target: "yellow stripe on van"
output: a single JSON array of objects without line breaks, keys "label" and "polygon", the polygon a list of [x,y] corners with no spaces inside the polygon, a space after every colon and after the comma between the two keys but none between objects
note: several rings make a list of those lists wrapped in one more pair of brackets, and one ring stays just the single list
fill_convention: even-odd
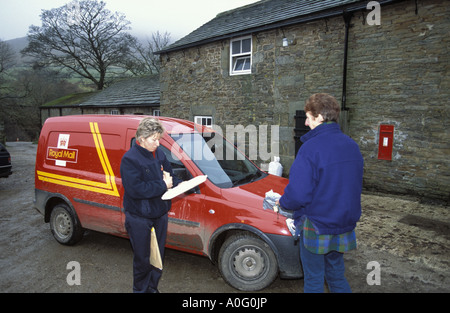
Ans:
[{"label": "yellow stripe on van", "polygon": [[105,149],[100,131],[99,130],[98,123],[94,122],[90,122],[90,129],[92,134],[99,159],[105,175],[105,182],[99,182],[76,178],[69,176],[55,174],[41,171],[37,171],[38,179],[44,181],[51,183],[65,186],[90,191],[119,197],[119,193],[115,181],[115,176]]},{"label": "yellow stripe on van", "polygon": [[93,135],[98,155],[102,165],[106,177],[106,181],[110,188],[119,196],[119,195],[115,181],[115,177],[104,146],[101,134],[98,127],[98,123],[92,123],[91,121],[90,125],[91,131]]}]

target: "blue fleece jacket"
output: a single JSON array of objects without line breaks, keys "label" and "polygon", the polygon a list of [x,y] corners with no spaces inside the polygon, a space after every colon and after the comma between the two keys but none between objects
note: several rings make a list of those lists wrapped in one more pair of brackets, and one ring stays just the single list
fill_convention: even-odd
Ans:
[{"label": "blue fleece jacket", "polygon": [[139,217],[150,218],[159,218],[168,212],[171,207],[171,200],[162,200],[161,197],[168,188],[163,180],[163,170],[169,172],[173,178],[173,185],[175,186],[181,181],[173,176],[172,168],[163,151],[156,149],[153,153],[136,144],[125,153],[121,161],[120,171],[124,190],[124,195],[123,204],[125,211]]},{"label": "blue fleece jacket", "polygon": [[294,211],[294,217],[297,226],[305,215],[314,225],[319,234],[337,235],[353,230],[361,215],[361,200],[363,169],[363,159],[357,143],[341,131],[337,123],[321,124],[300,138],[303,143],[290,170],[288,183],[280,200],[280,206]]}]

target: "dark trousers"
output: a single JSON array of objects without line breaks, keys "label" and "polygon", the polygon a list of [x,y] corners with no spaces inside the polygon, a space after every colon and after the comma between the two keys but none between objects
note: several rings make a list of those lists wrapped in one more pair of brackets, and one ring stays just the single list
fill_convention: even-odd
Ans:
[{"label": "dark trousers", "polygon": [[154,227],[162,260],[164,259],[164,248],[167,234],[168,218],[167,213],[158,219],[148,219],[139,217],[126,213],[125,227],[128,233],[134,254],[133,259],[133,292],[139,293],[156,292],[158,284],[162,274],[162,271],[152,266],[149,261],[150,253],[150,242],[151,228]]},{"label": "dark trousers", "polygon": [[325,278],[330,292],[335,293],[350,293],[351,289],[349,284],[344,275],[345,269],[343,254],[336,251],[332,251],[326,254],[315,254],[306,249],[303,243],[303,233],[302,233],[299,241],[300,253],[304,275],[304,293],[324,293],[324,278]]}]

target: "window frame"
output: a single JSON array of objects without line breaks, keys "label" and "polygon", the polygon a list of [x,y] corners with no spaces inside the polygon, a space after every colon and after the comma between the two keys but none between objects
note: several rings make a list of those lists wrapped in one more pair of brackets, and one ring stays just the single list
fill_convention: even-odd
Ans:
[{"label": "window frame", "polygon": [[[230,76],[239,75],[251,74],[252,62],[253,41],[251,35],[247,36],[239,37],[230,39]],[[242,41],[250,39],[250,51],[242,52]],[[233,53],[233,43],[240,41],[240,49],[239,53]],[[235,70],[237,64],[239,60],[244,60],[243,68],[240,70]],[[248,70],[244,68],[248,58],[249,66]]]},{"label": "window frame", "polygon": [[[198,115],[194,116],[194,123],[211,128],[213,127],[213,117],[211,116],[205,116]],[[204,124],[203,125],[203,120],[205,119],[210,121],[210,122],[209,126],[208,123]],[[200,120],[200,123],[197,121]]]}]

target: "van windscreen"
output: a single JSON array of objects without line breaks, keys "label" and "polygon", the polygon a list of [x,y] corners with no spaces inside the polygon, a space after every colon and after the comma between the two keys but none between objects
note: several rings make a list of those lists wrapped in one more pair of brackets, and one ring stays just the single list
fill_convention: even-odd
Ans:
[{"label": "van windscreen", "polygon": [[199,168],[204,174],[208,175],[208,179],[217,186],[223,188],[229,188],[255,181],[267,175],[261,171],[249,160],[233,145],[216,133],[182,133],[180,134],[171,134],[171,136],[189,157]]}]

